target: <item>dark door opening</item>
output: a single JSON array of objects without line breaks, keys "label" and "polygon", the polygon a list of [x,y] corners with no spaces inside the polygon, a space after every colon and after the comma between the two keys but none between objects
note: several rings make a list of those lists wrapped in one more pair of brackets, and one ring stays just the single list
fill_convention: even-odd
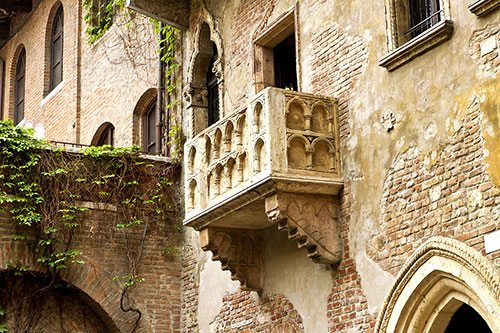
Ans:
[{"label": "dark door opening", "polygon": [[211,59],[208,67],[206,81],[207,89],[208,97],[207,95],[208,103],[208,113],[207,117],[208,123],[208,127],[215,123],[219,120],[219,90],[218,81],[217,77],[214,72],[214,63],[217,58],[217,49],[213,43],[213,55]]},{"label": "dark door opening", "polygon": [[274,64],[275,82],[275,86],[279,88],[297,91],[296,55],[295,40],[295,34],[293,34],[287,38],[273,49]]},{"label": "dark door opening", "polygon": [[463,332],[486,333],[491,333],[492,331],[484,320],[473,308],[466,304],[463,304],[455,313],[449,323],[444,333],[458,333]]}]

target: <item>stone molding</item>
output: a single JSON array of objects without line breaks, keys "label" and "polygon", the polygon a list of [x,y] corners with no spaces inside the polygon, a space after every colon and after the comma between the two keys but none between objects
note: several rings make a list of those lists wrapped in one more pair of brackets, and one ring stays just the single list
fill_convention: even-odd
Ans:
[{"label": "stone molding", "polygon": [[500,6],[500,0],[476,0],[468,6],[469,10],[477,16],[480,17],[486,15],[492,11]]},{"label": "stone molding", "polygon": [[434,47],[450,39],[454,29],[454,23],[450,20],[443,20],[428,30],[392,51],[381,59],[380,58],[379,65],[384,67],[390,71],[394,70]]},{"label": "stone molding", "polygon": [[277,224],[279,230],[287,232],[289,239],[297,241],[298,247],[307,249],[307,254],[310,259],[317,263],[334,265],[339,263],[342,258],[342,248],[340,236],[340,227],[338,219],[338,206],[331,196],[308,195],[296,195],[288,193],[277,193],[265,199],[266,213],[270,221]]},{"label": "stone molding", "polygon": [[[407,307],[395,309],[398,300],[401,296],[408,302],[413,293],[410,295],[404,290],[420,268],[424,266],[428,261],[435,257],[439,257],[456,262],[461,268],[465,268],[474,274],[474,277],[483,284],[492,295],[496,303],[496,308],[500,309],[500,304],[498,304],[500,297],[500,274],[485,257],[475,250],[457,240],[445,237],[437,236],[430,239],[423,244],[409,259],[398,274],[394,283],[384,302],[376,323],[375,332],[387,332],[393,329],[388,327],[390,321],[404,316],[403,310],[408,311]],[[446,271],[446,264],[439,267],[435,267],[433,271]],[[464,281],[458,281],[464,283]]]},{"label": "stone molding", "polygon": [[200,240],[201,246],[204,251],[211,251],[213,254],[212,260],[221,261],[222,270],[227,270],[231,272],[231,279],[240,281],[242,290],[258,291],[262,290],[264,284],[263,247],[262,233],[261,230],[247,229],[219,228],[208,227],[200,231]]}]

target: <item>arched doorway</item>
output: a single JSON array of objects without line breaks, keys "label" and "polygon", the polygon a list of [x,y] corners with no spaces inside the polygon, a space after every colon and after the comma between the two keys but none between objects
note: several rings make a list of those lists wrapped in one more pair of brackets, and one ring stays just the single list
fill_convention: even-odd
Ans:
[{"label": "arched doorway", "polygon": [[80,290],[65,282],[40,273],[30,272],[22,275],[10,270],[0,271],[0,307],[2,311],[0,318],[0,328],[4,328],[11,332],[39,332],[43,333],[76,332],[120,332],[117,327],[101,306]]},{"label": "arched doorway", "polygon": [[457,240],[441,237],[433,237],[421,246],[412,256],[403,267],[397,277],[383,305],[376,324],[375,332],[396,332],[405,333],[418,332],[441,333],[455,332],[454,327],[462,324],[464,319],[474,326],[474,332],[500,332],[500,276],[498,272],[485,257],[475,250]]}]

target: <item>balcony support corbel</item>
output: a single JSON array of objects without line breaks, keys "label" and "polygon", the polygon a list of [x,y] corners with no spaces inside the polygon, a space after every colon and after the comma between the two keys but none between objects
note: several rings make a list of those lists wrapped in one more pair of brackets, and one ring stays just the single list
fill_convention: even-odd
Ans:
[{"label": "balcony support corbel", "polygon": [[317,263],[335,265],[341,261],[342,253],[342,248],[340,236],[340,227],[338,219],[338,206],[337,197],[326,195],[318,195],[296,194],[279,192],[266,198],[265,203],[266,213],[270,221],[277,223],[279,230],[288,232],[288,239],[296,240],[299,248],[306,248],[308,253],[308,257]]},{"label": "balcony support corbel", "polygon": [[231,271],[231,279],[240,281],[242,290],[258,291],[262,290],[264,282],[264,272],[262,246],[262,230],[208,227],[200,231],[200,240],[202,249],[213,253],[212,260],[221,261],[222,269]]}]

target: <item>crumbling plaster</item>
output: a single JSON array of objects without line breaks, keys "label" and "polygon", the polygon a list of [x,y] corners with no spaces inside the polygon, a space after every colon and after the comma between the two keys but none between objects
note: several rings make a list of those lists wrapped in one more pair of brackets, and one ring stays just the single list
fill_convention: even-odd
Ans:
[{"label": "crumbling plaster", "polygon": [[[314,33],[335,22],[354,38],[362,38],[368,46],[368,64],[349,95],[349,134],[342,144],[343,170],[344,178],[352,180],[353,205],[349,239],[351,250],[354,254],[371,312],[376,312],[381,306],[386,290],[393,278],[367,256],[372,238],[379,233],[381,215],[380,206],[385,176],[399,154],[414,146],[429,157],[430,164],[450,137],[451,125],[462,116],[473,96],[480,96],[481,108],[485,111],[484,126],[489,129],[484,136],[489,153],[487,161],[492,179],[498,187],[500,180],[498,161],[499,150],[495,144],[500,136],[500,122],[496,114],[496,106],[500,101],[496,93],[499,85],[496,81],[478,70],[478,65],[469,54],[469,42],[471,34],[486,24],[498,22],[500,13],[496,12],[483,19],[479,20],[467,10],[468,1],[456,1],[451,4],[451,16],[455,23],[455,28],[452,38],[391,73],[377,65],[380,58],[387,54],[384,14],[384,4],[380,1],[326,1],[318,7],[310,6],[311,0],[299,1],[299,26],[301,38],[302,80],[304,93],[313,91],[310,63],[312,58],[313,48],[310,44]],[[230,112],[252,95],[252,62],[249,56],[244,63],[233,64],[231,57],[231,42],[234,38],[233,21],[240,1],[223,2],[210,2],[214,8],[223,8],[225,15],[216,18],[224,44],[226,57],[225,62],[226,112]],[[294,1],[280,1],[269,18],[270,22],[293,5]],[[394,128],[388,132],[380,121],[386,112],[393,112],[395,119]],[[186,41],[190,41],[192,26],[186,33]],[[295,274],[299,269],[290,268],[287,274]],[[305,285],[302,290],[303,296],[309,292]],[[186,55],[191,51],[191,45],[186,45]],[[191,12],[192,18],[198,15],[196,9]],[[370,282],[374,276],[381,277],[375,282]],[[325,73],[325,75],[341,75],[338,73]]]},{"label": "crumbling plaster", "polygon": [[[273,226],[265,230],[263,237],[265,246],[264,254],[265,276],[264,290],[260,293],[252,292],[254,299],[258,302],[263,301],[266,297],[278,294],[285,295],[301,315],[305,332],[328,332],[328,322],[326,313],[328,300],[332,287],[332,280],[330,271],[326,266],[314,264],[307,256],[305,249],[298,249],[295,243],[288,240],[286,233],[280,232]],[[231,281],[229,272],[222,271],[219,262],[212,261],[210,252],[199,253],[198,264],[200,278],[199,283],[198,323],[201,332],[214,332],[214,325],[211,325],[216,316],[220,312],[224,295],[235,293],[239,288],[239,282]],[[198,242],[197,235],[190,233],[191,242]],[[313,291],[310,287],[315,286]]]}]

